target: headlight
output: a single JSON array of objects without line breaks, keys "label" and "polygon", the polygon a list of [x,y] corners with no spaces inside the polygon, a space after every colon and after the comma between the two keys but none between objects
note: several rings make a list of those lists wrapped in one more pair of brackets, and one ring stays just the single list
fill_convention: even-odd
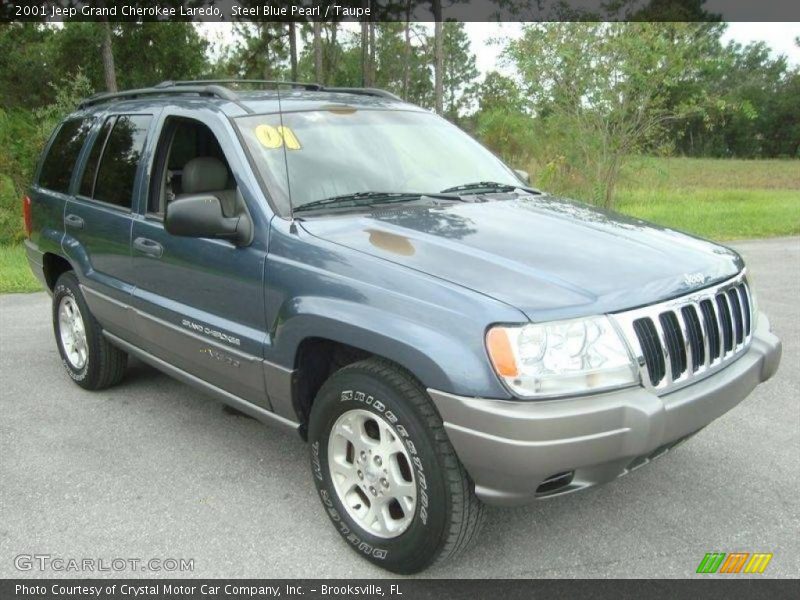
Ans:
[{"label": "headlight", "polygon": [[638,373],[627,347],[606,316],[519,326],[496,326],[487,331],[486,342],[488,353],[496,372],[515,394],[525,397],[549,397],[600,391],[637,384],[639,380]]}]

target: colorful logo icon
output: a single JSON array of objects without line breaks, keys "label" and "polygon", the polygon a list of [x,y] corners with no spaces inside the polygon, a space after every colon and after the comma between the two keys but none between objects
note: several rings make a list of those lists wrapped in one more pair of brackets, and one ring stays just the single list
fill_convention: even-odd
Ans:
[{"label": "colorful logo icon", "polygon": [[723,574],[756,573],[763,573],[774,555],[771,553],[746,553],[748,552],[724,553],[718,552],[716,553],[707,553],[701,561],[696,570],[697,573],[710,574],[718,573]]}]

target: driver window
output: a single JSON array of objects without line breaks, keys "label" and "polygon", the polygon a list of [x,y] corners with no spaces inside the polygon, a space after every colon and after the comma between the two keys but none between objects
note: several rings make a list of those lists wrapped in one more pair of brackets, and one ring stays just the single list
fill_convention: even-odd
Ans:
[{"label": "driver window", "polygon": [[233,216],[237,213],[236,202],[236,183],[219,143],[209,128],[201,122],[183,118],[169,118],[164,124],[156,153],[156,163],[153,172],[153,183],[148,205],[148,214],[163,218],[166,206],[174,199],[200,194],[216,196],[220,201],[224,215],[228,217]]}]

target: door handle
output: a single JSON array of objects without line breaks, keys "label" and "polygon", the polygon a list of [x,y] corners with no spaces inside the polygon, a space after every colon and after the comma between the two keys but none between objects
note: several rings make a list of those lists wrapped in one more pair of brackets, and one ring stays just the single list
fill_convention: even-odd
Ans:
[{"label": "door handle", "polygon": [[84,226],[84,220],[80,216],[72,214],[68,214],[65,218],[66,225],[75,228],[82,229]]},{"label": "door handle", "polygon": [[138,237],[132,242],[135,249],[142,253],[159,259],[163,254],[163,246],[159,243],[150,239],[142,237]]}]

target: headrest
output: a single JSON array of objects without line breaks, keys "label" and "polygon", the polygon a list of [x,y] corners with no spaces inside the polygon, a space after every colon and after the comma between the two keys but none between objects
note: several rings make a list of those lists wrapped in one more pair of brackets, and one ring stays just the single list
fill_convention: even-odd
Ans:
[{"label": "headrest", "polygon": [[223,190],[227,187],[228,173],[226,167],[219,159],[211,157],[198,157],[187,162],[182,171],[181,186],[183,193],[192,194]]}]

